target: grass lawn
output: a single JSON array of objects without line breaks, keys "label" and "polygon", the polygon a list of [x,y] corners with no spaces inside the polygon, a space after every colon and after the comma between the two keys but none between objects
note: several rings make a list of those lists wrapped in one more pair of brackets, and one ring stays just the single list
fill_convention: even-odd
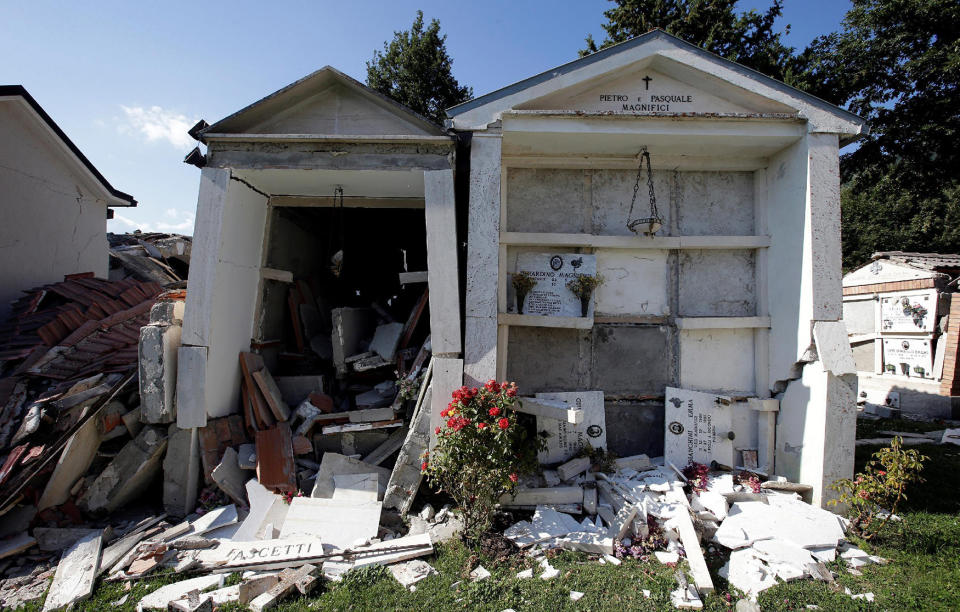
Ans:
[{"label": "grass lawn", "polygon": [[[458,542],[439,546],[435,556],[427,559],[440,573],[418,583],[415,592],[405,591],[384,568],[370,568],[350,574],[342,583],[324,583],[310,598],[289,598],[276,610],[481,610],[500,611],[511,607],[521,612],[528,610],[671,610],[670,593],[676,586],[673,570],[654,561],[645,564],[626,559],[621,566],[602,565],[585,554],[562,552],[550,561],[562,573],[551,581],[516,579],[516,572],[535,565],[522,556],[500,564],[476,554]],[[824,611],[859,610],[960,610],[960,494],[956,485],[960,466],[960,446],[923,445],[916,448],[931,458],[924,469],[925,483],[914,486],[901,513],[904,521],[889,528],[882,540],[871,546],[853,538],[864,550],[890,559],[890,564],[861,567],[862,577],[848,574],[839,561],[831,565],[838,577],[835,585],[807,580],[780,585],[764,592],[758,601],[763,610],[805,610],[807,604],[816,604]],[[134,610],[141,596],[175,579],[169,574],[135,584],[123,606],[114,604],[126,593],[122,584],[100,583],[92,599],[77,606],[76,610]],[[896,420],[862,422],[859,437],[870,437],[877,430],[917,431],[944,428],[940,426]],[[735,605],[739,594],[729,593],[727,584],[714,574],[716,592],[705,599],[705,610],[731,610]],[[489,579],[474,584],[465,577],[480,562],[493,574]],[[873,592],[875,603],[852,599],[843,593],[846,586],[853,593]],[[877,447],[857,447],[857,466],[861,466]],[[725,561],[718,554],[708,553],[708,562],[714,572]],[[571,590],[586,593],[575,603],[568,596]],[[241,606],[227,606],[225,610],[243,610]],[[650,599],[644,597],[643,589],[650,591]],[[40,610],[39,604],[27,609]],[[239,579],[233,575],[228,584]]]}]

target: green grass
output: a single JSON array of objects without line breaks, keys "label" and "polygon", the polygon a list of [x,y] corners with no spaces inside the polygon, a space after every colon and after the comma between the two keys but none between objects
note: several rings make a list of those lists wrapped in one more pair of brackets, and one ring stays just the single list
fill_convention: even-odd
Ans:
[{"label": "green grass", "polygon": [[[455,542],[439,546],[434,557],[426,558],[440,573],[418,583],[415,592],[405,591],[384,568],[366,569],[339,583],[324,583],[309,597],[294,597],[283,602],[276,610],[426,610],[433,612],[464,609],[498,611],[511,608],[521,611],[598,610],[672,610],[669,595],[676,586],[673,570],[652,560],[649,564],[626,559],[621,566],[603,565],[583,554],[562,552],[550,561],[562,573],[551,581],[515,579],[517,571],[535,566],[535,577],[541,570],[528,559],[520,556],[499,564]],[[838,577],[834,585],[806,580],[779,585],[762,593],[758,601],[763,610],[804,610],[807,604],[815,604],[825,611],[866,610],[960,610],[960,492],[955,484],[960,470],[960,446],[923,445],[915,448],[931,457],[924,471],[925,483],[913,486],[901,513],[902,523],[892,523],[881,540],[870,544],[851,538],[863,549],[891,560],[886,566],[873,565],[862,568],[862,576],[849,575],[839,561],[830,565]],[[122,584],[101,582],[92,599],[78,606],[76,610],[134,610],[141,596],[175,579],[169,573],[135,584],[124,606],[113,605],[125,592]],[[739,597],[715,572],[725,562],[720,551],[707,554],[717,591],[704,599],[706,611],[731,610]],[[880,421],[861,421],[858,438],[872,437],[877,430],[920,431],[944,428],[940,425],[888,419]],[[488,580],[472,584],[466,575],[480,562],[493,574]],[[875,603],[852,599],[844,593],[844,586],[854,593],[874,592]],[[857,467],[862,466],[876,447],[857,447]],[[570,590],[586,593],[577,603],[569,599]],[[244,610],[242,606],[230,605],[223,610]],[[643,588],[652,592],[649,600],[642,595]],[[39,603],[27,610],[40,610]]]}]

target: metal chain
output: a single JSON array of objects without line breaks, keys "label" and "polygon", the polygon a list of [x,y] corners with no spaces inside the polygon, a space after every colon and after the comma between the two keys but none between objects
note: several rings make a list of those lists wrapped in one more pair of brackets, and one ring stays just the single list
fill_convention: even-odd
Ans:
[{"label": "metal chain", "polygon": [[[661,222],[661,218],[656,203],[650,156],[647,147],[643,147],[639,153],[640,160],[629,212],[627,226],[631,231],[636,232],[635,227],[643,223],[648,223],[652,221]],[[643,164],[645,158],[647,169],[647,182],[649,194],[650,212],[650,217],[646,219],[631,220],[643,173]]]}]

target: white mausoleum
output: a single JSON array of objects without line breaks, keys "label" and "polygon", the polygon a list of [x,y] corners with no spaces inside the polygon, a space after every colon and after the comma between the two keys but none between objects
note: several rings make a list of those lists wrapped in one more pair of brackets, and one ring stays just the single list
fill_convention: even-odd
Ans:
[{"label": "white mausoleum", "polygon": [[[813,502],[825,502],[828,482],[853,473],[857,378],[842,316],[838,151],[868,129],[860,117],[657,30],[449,109],[447,130],[432,125],[331,69],[322,70],[206,129],[203,138],[209,147],[201,185],[182,349],[206,367],[181,372],[178,421],[185,428],[240,409],[237,351],[255,349],[269,360],[272,314],[284,305],[270,290],[285,275],[328,264],[310,251],[329,230],[338,201],[329,196],[339,184],[367,229],[389,223],[426,249],[434,362],[434,412],[441,410],[454,387],[494,378],[516,380],[523,395],[591,390],[603,392],[607,446],[616,453],[661,455],[672,440],[664,406],[671,389],[699,391],[725,398],[723,410],[735,411],[730,431],[709,431],[715,436],[736,434],[735,446],[758,450],[758,468],[813,486]],[[511,281],[514,273],[541,254],[593,268],[604,277],[583,316],[520,313]],[[628,223],[653,216],[648,178],[652,180],[659,229],[650,235],[628,229]],[[638,168],[642,150],[649,152],[652,172]]]}]

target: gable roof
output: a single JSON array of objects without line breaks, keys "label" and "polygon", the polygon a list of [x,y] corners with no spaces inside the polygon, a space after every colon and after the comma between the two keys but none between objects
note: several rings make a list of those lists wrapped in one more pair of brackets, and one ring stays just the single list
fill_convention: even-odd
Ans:
[{"label": "gable roof", "polygon": [[445,136],[443,128],[405,106],[372,89],[330,66],[326,66],[276,91],[209,126],[200,132],[201,139],[216,134],[232,134],[241,133],[267,121],[279,113],[326,91],[333,85],[340,85],[371,102],[384,111],[397,117],[425,136]]},{"label": "gable roof", "polygon": [[469,113],[473,115],[487,115],[494,120],[499,113],[544,95],[546,88],[540,86],[556,80],[558,90],[595,78],[604,68],[619,69],[627,62],[637,62],[649,57],[670,52],[678,56],[669,58],[721,79],[735,86],[751,90],[794,107],[802,106],[801,110],[815,111],[833,118],[842,132],[852,136],[869,133],[869,128],[864,119],[846,110],[745,66],[718,56],[662,30],[656,29],[647,33],[570,62],[447,109],[448,116],[452,118],[455,128],[470,129],[467,125],[457,126],[458,118]]},{"label": "gable roof", "polygon": [[130,195],[114,188],[55,122],[44,110],[22,85],[0,85],[0,99],[5,98],[19,97],[45,125],[66,151],[67,155],[78,165],[91,175],[94,180],[100,185],[112,201],[108,206],[134,207],[138,202]]}]

